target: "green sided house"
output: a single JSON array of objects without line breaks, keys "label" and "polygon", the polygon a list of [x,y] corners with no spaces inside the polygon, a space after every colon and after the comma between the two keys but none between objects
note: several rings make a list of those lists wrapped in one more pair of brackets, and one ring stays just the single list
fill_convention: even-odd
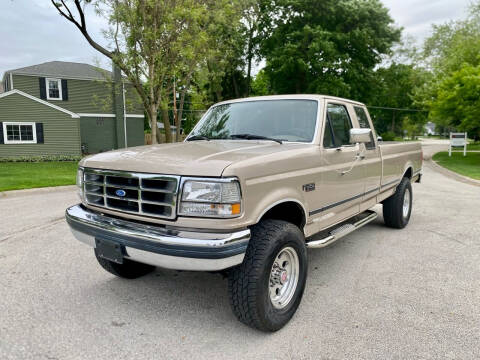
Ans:
[{"label": "green sided house", "polygon": [[123,79],[119,70],[115,68],[111,72],[86,64],[54,61],[5,72],[2,82],[4,92],[0,93],[0,158],[8,157],[43,156],[77,156],[106,151],[119,148],[144,145],[144,114],[143,107],[132,85]]}]

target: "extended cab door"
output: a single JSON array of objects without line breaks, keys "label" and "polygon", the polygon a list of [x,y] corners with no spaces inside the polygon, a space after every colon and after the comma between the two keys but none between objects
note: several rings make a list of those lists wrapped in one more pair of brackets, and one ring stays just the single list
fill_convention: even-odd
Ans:
[{"label": "extended cab door", "polygon": [[362,106],[354,105],[353,107],[356,118],[360,128],[367,128],[372,130],[370,143],[362,144],[363,150],[362,156],[363,158],[362,163],[365,168],[365,193],[361,210],[368,209],[376,204],[376,196],[380,189],[380,184],[382,173],[382,163],[380,150],[377,144],[377,138],[370,118],[366,109]]},{"label": "extended cab door", "polygon": [[350,145],[349,140],[349,131],[353,126],[351,115],[348,110],[348,104],[340,102],[327,100],[325,119],[323,126],[321,181],[320,187],[316,190],[315,203],[315,209],[310,209],[310,216],[317,230],[341,221],[358,213],[360,205],[364,192],[364,168],[361,160],[356,160],[360,150],[360,145]]}]

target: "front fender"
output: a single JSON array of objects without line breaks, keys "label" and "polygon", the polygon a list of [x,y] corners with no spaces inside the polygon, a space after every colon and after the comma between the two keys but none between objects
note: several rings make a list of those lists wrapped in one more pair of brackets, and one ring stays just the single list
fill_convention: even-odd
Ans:
[{"label": "front fender", "polygon": [[304,212],[305,220],[308,218],[308,209],[305,204],[302,192],[290,187],[274,187],[268,189],[263,186],[258,189],[249,189],[249,197],[245,203],[245,207],[246,211],[249,215],[250,221],[257,224],[265,214],[271,209],[277,205],[289,202],[293,202],[299,205]]}]

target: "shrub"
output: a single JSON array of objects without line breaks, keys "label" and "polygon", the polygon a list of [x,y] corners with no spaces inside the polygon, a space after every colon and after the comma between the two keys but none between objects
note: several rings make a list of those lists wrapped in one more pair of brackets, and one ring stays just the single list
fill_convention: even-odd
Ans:
[{"label": "shrub", "polygon": [[54,162],[63,161],[78,162],[83,158],[80,156],[56,155],[51,155],[49,156],[30,156],[12,157],[8,157],[0,158],[0,163],[13,162]]},{"label": "shrub", "polygon": [[383,133],[382,132],[381,136],[384,142],[385,141],[394,141],[396,136],[394,132],[390,131],[387,132]]}]

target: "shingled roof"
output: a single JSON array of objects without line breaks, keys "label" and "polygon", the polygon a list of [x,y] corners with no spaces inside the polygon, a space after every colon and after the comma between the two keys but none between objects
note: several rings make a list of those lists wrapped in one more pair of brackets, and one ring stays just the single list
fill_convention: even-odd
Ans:
[{"label": "shingled roof", "polygon": [[52,61],[36,65],[6,71],[5,74],[9,73],[23,75],[35,75],[49,77],[70,78],[74,78],[94,80],[104,80],[112,77],[112,72],[87,64],[70,62],[56,61]]}]

